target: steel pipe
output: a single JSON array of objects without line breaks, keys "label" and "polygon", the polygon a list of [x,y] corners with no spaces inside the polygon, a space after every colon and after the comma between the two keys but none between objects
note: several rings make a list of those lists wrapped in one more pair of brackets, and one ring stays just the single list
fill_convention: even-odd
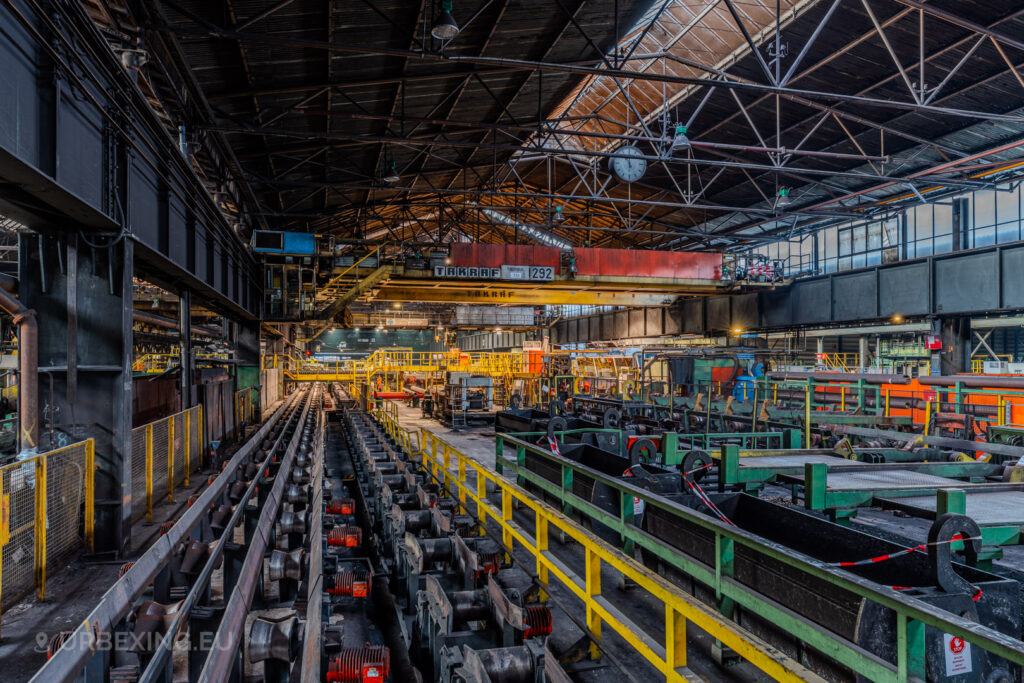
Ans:
[{"label": "steel pipe", "polygon": [[947,386],[952,387],[957,384],[970,388],[982,388],[1015,389],[1024,390],[1024,378],[993,376],[961,375],[952,375],[950,376],[923,376],[918,378],[919,384],[931,386]]},{"label": "steel pipe", "polygon": [[[138,322],[168,329],[179,330],[179,325],[178,321],[138,309],[133,309],[133,321]],[[199,325],[192,325],[191,329],[193,336],[207,336],[219,338],[223,338],[223,331],[212,327]]]},{"label": "steel pipe", "polygon": [[854,373],[791,371],[770,372],[766,375],[773,380],[805,380],[810,379],[818,381],[857,382],[862,381],[868,384],[908,384],[910,380],[906,376],[897,374]]}]

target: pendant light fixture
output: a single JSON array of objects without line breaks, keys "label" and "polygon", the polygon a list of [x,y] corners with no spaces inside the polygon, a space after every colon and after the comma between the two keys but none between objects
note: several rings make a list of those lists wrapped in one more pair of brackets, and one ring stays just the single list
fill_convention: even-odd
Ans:
[{"label": "pendant light fixture", "polygon": [[449,41],[459,34],[460,30],[451,13],[453,6],[453,0],[442,0],[442,11],[438,16],[431,30],[431,35],[438,40]]}]

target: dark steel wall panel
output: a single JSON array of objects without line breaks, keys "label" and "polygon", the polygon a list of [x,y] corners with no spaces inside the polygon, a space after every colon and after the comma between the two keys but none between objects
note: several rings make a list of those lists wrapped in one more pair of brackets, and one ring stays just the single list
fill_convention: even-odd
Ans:
[{"label": "dark steel wall panel", "polygon": [[645,326],[645,318],[644,309],[639,308],[628,310],[629,318],[628,337],[642,337],[646,335]]},{"label": "dark steel wall panel", "polygon": [[830,278],[825,279],[797,282],[792,286],[793,308],[793,318],[803,323],[819,323],[831,321],[831,295]]},{"label": "dark steel wall panel", "polygon": [[601,339],[601,321],[600,316],[594,316],[589,317],[589,327],[588,338],[595,341]]},{"label": "dark steel wall panel", "polygon": [[859,272],[834,276],[832,280],[832,307],[834,320],[841,321],[873,318],[877,317],[877,289],[876,274],[874,270]]},{"label": "dark steel wall panel", "polygon": [[706,331],[710,333],[725,331],[731,329],[731,306],[730,297],[726,296],[718,296],[705,299],[706,307]]},{"label": "dark steel wall panel", "polygon": [[158,203],[159,183],[154,170],[137,160],[132,163],[129,190],[133,199],[129,208],[129,224],[133,235],[142,242],[155,248],[158,244],[160,215]]},{"label": "dark steel wall panel", "polygon": [[615,313],[611,312],[607,312],[600,315],[600,332],[599,339],[604,340],[609,340],[614,338],[614,329]]},{"label": "dark steel wall panel", "polygon": [[659,336],[664,334],[663,317],[663,308],[645,308],[646,317],[646,336]]},{"label": "dark steel wall panel", "polygon": [[701,334],[705,331],[704,314],[706,300],[702,298],[698,298],[685,301],[683,307],[683,332],[687,334]]},{"label": "dark steel wall panel", "polygon": [[731,306],[732,310],[731,321],[731,327],[737,327],[743,330],[748,330],[757,327],[759,322],[758,303],[758,296],[755,292],[750,294],[738,295],[731,298]]},{"label": "dark steel wall panel", "polygon": [[678,305],[674,305],[664,308],[664,315],[663,330],[665,335],[675,335],[682,334],[683,328],[683,307]]},{"label": "dark steel wall panel", "polygon": [[173,196],[169,199],[168,220],[168,233],[170,237],[168,241],[168,250],[167,255],[175,262],[187,264],[188,255],[187,251],[188,241],[185,237],[187,229],[187,209],[178,198]]},{"label": "dark steel wall panel", "polygon": [[1003,294],[1002,306],[1009,308],[1024,308],[1024,246],[1019,245],[1011,248],[1007,248],[1002,251],[1001,278]]},{"label": "dark steel wall panel", "polygon": [[627,311],[623,310],[614,312],[613,334],[609,339],[620,339],[628,337],[628,320]]},{"label": "dark steel wall panel", "polygon": [[905,264],[879,270],[879,317],[887,317],[926,314],[929,310],[929,264],[925,261]]},{"label": "dark steel wall panel", "polygon": [[45,101],[53,96],[34,62],[35,57],[30,47],[34,42],[19,22],[4,20],[3,25],[4,37],[0,42],[0,71],[3,75],[0,100],[0,146],[15,156],[26,160],[37,168],[46,171],[53,170],[52,147],[53,139],[41,134],[40,128],[54,123],[47,118],[53,109],[53,103]]},{"label": "dark steel wall panel", "polygon": [[999,264],[999,253],[991,252],[951,258],[935,258],[934,263],[935,313],[944,313],[965,312],[995,309],[999,307],[999,280],[997,276]]},{"label": "dark steel wall panel", "polygon": [[792,318],[790,288],[781,288],[779,289],[758,293],[760,312],[760,325],[771,327],[790,325]]},{"label": "dark steel wall panel", "polygon": [[104,174],[97,172],[98,161],[104,158],[103,123],[102,115],[93,108],[80,107],[74,97],[65,91],[61,93],[61,105],[56,108],[58,118],[56,128],[58,162],[56,181],[92,206],[103,206],[103,196]]}]

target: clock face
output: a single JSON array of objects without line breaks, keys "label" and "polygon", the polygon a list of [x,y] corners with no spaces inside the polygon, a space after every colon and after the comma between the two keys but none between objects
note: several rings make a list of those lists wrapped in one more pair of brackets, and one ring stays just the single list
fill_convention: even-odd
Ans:
[{"label": "clock face", "polygon": [[636,147],[629,144],[618,149],[610,161],[611,171],[622,181],[631,183],[640,179],[646,171],[647,161],[643,157],[643,153]]}]

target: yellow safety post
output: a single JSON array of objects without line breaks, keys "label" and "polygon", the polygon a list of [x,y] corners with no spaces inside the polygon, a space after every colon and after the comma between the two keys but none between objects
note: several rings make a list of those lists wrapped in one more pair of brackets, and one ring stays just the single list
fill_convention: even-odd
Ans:
[{"label": "yellow safety post", "polygon": [[930,400],[926,401],[924,421],[924,428],[923,433],[925,436],[929,435],[930,431],[931,418],[932,414],[932,404]]},{"label": "yellow safety post", "polygon": [[168,480],[168,501],[173,503],[174,479],[174,421],[174,416],[167,418],[168,422],[168,468],[167,472]]},{"label": "yellow safety post", "polygon": [[450,467],[450,462],[451,450],[448,444],[443,444],[443,467],[446,472]]},{"label": "yellow safety post", "polygon": [[[95,454],[94,439],[89,438],[86,443],[85,480],[85,509],[84,530],[86,545],[90,552],[95,550],[94,537],[95,513]],[[0,545],[2,545],[2,538],[0,538]]]},{"label": "yellow safety post", "polygon": [[1006,424],[1006,399],[1001,396],[998,399],[998,408],[997,413],[998,421],[998,425],[1002,426]]},{"label": "yellow safety post", "polygon": [[543,560],[543,555],[548,549],[548,519],[542,512],[539,506],[535,511],[535,537],[537,552],[536,565],[536,569],[538,580],[544,588],[541,592],[541,601],[544,602],[548,601],[547,589],[549,581],[549,576],[548,569]]},{"label": "yellow safety post", "polygon": [[[476,483],[477,499],[478,503],[476,507],[477,517],[480,519],[481,533],[486,533],[485,527],[486,527],[487,512],[484,503],[486,499],[486,479],[479,468],[474,467],[476,475]],[[435,453],[435,462],[436,460],[436,451]]]},{"label": "yellow safety post", "polygon": [[38,596],[40,600],[45,600],[46,574],[47,531],[46,525],[47,515],[47,456],[36,456],[35,461],[35,546],[36,550],[34,563],[36,584],[38,588]]},{"label": "yellow safety post", "polygon": [[[602,623],[600,615],[596,609],[594,597],[601,595],[601,559],[589,544],[585,551],[585,587],[586,621],[589,632],[596,642],[601,640],[601,627]],[[601,655],[595,641],[590,645],[590,655],[592,659],[596,659]]]},{"label": "yellow safety post", "polygon": [[203,418],[203,407],[201,402],[198,407],[199,442],[200,450],[199,457],[201,462],[205,455],[205,428]]},{"label": "yellow safety post", "polygon": [[[506,487],[502,487],[501,493],[502,509],[501,507],[502,520],[507,521],[511,521],[512,517],[512,500],[511,491]],[[510,551],[513,545],[513,537],[511,529],[508,525],[502,525],[502,529],[503,545]],[[512,560],[509,556],[508,561]]]},{"label": "yellow safety post", "polygon": [[891,390],[886,389],[885,394],[885,402],[884,417],[890,417],[890,396]]},{"label": "yellow safety post", "polygon": [[[457,451],[457,476],[460,484],[465,484],[466,480],[466,471],[465,456],[459,451]],[[464,512],[469,512],[466,508],[466,491],[464,486],[459,486],[459,497],[460,503]]]},{"label": "yellow safety post", "polygon": [[684,615],[666,602],[665,606],[666,654],[666,662],[669,667],[676,669],[687,666],[686,619]]},{"label": "yellow safety post", "polygon": [[145,464],[146,470],[145,474],[146,488],[146,510],[147,522],[152,524],[153,496],[153,437],[152,424],[146,426],[145,437]]},{"label": "yellow safety post", "polygon": [[841,389],[841,412],[845,412],[846,400],[845,402],[846,392],[846,388],[844,385]]},{"label": "yellow safety post", "polygon": [[184,439],[184,486],[187,487],[190,485],[190,459],[191,437],[191,409],[184,411],[184,424],[185,428]]}]

